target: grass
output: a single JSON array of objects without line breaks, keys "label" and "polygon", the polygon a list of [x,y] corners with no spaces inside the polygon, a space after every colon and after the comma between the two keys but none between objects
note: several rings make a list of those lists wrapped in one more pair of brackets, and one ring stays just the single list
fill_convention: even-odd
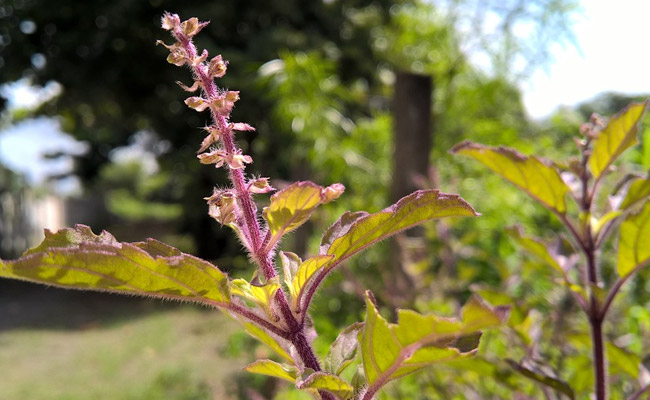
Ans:
[{"label": "grass", "polygon": [[[246,364],[246,360],[235,360],[226,354],[229,335],[239,329],[237,324],[219,312],[200,309],[188,305],[150,304],[130,299],[116,301],[114,311],[110,307],[113,297],[109,297],[94,317],[79,318],[79,304],[85,297],[74,292],[76,302],[62,301],[60,310],[10,327],[0,325],[0,400],[65,400],[110,399],[143,400],[148,399],[167,400],[186,400],[233,399],[223,385]],[[0,319],[11,318],[11,310],[24,319],[26,307],[16,309],[14,302],[0,301]],[[42,302],[44,310],[52,310],[52,302],[47,299]],[[122,313],[132,305],[136,313],[132,315]],[[66,323],[70,318],[76,323]]]}]

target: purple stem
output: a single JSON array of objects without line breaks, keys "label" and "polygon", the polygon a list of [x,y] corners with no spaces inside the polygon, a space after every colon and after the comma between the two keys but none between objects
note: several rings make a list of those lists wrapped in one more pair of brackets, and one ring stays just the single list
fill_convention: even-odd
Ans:
[{"label": "purple stem", "polygon": [[[277,275],[272,263],[271,249],[266,250],[263,244],[263,235],[257,217],[257,209],[246,186],[243,170],[230,168],[229,175],[234,187],[236,199],[243,213],[245,225],[240,227],[249,242],[249,252],[260,268],[266,279],[271,279]],[[296,319],[289,306],[285,292],[281,287],[276,293],[276,299],[285,322],[289,329],[289,333],[276,327],[271,329],[267,321],[259,319],[239,307],[235,309],[235,305],[228,307],[233,311],[243,315],[265,328],[290,341],[295,347],[305,367],[317,371],[321,370],[319,362],[305,335],[304,323]],[[214,108],[210,106],[212,117],[220,132],[224,150],[230,155],[238,154],[232,131],[228,126],[227,117],[217,112]],[[207,74],[207,68],[202,62],[197,65],[191,67],[196,77],[200,81],[208,101],[215,99],[220,95],[212,78]],[[185,49],[190,59],[194,59],[197,55],[197,50],[191,39],[181,30],[179,25],[172,30],[175,37]],[[319,391],[323,400],[335,400],[334,396],[327,392]]]}]

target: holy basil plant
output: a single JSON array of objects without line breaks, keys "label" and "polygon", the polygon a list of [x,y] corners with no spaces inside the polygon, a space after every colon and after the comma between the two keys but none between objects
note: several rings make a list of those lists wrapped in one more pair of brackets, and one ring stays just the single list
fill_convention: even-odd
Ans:
[{"label": "holy basil plant", "polygon": [[[604,400],[608,396],[606,355],[610,354],[613,363],[615,350],[621,351],[611,342],[604,339],[603,326],[615,298],[627,280],[650,262],[650,177],[637,174],[617,174],[614,164],[625,151],[638,143],[637,136],[638,126],[648,106],[647,102],[632,104],[607,121],[596,115],[581,127],[581,137],[576,139],[578,155],[562,162],[553,162],[534,156],[527,156],[507,147],[492,147],[465,141],[455,146],[451,151],[475,159],[525,192],[554,214],[566,228],[572,245],[571,251],[559,251],[549,243],[537,238],[525,235],[519,227],[511,228],[506,231],[517,244],[550,267],[569,292],[586,316],[591,330],[590,339],[592,343],[595,400]],[[536,381],[550,390],[574,398],[574,392],[569,383],[539,373],[521,363],[511,361],[510,365],[518,372]],[[618,245],[616,259],[604,261],[609,238],[618,226]],[[650,390],[650,384],[642,382],[642,386],[629,399],[638,399]],[[638,376],[639,362],[624,367],[636,371]],[[612,272],[608,267],[615,264]],[[616,278],[607,280],[603,276]],[[567,197],[572,201],[567,204]]]},{"label": "holy basil plant", "polygon": [[[189,86],[178,83],[186,91],[199,93],[186,99],[184,103],[198,112],[208,111],[212,119],[198,152],[199,163],[226,168],[233,187],[217,189],[206,199],[210,217],[233,230],[245,248],[254,267],[251,281],[230,278],[215,265],[153,239],[134,243],[121,243],[106,231],[96,236],[87,225],[45,234],[45,240],[18,259],[0,262],[0,276],[68,288],[95,290],[193,302],[224,310],[241,322],[247,332],[278,354],[276,360],[259,360],[245,367],[248,372],[267,375],[288,381],[319,399],[373,399],[384,385],[428,366],[468,357],[476,353],[482,329],[498,326],[506,319],[508,308],[492,308],[477,297],[471,298],[462,309],[460,320],[420,314],[410,310],[399,310],[397,323],[390,323],[379,313],[379,306],[370,292],[366,293],[366,319],[343,330],[322,359],[313,351],[309,309],[314,295],[328,274],[351,257],[370,246],[399,232],[424,222],[446,217],[478,215],[468,203],[458,196],[434,190],[416,191],[379,213],[347,212],[325,232],[317,254],[304,260],[294,253],[279,251],[278,247],[283,236],[304,224],[319,206],[333,201],[344,192],[341,183],[323,187],[311,182],[297,182],[273,194],[268,205],[260,211],[253,197],[275,191],[268,179],[247,176],[244,171],[253,158],[242,153],[234,139],[234,132],[255,130],[249,124],[230,121],[230,114],[240,92],[223,90],[216,86],[215,79],[225,76],[227,64],[220,55],[210,58],[206,49],[199,53],[192,38],[208,24],[192,18],[182,22],[177,15],[165,13],[161,26],[170,32],[175,40],[171,45],[158,41],[169,50],[168,63],[190,68],[194,82]],[[343,374],[350,365],[357,367],[356,373]]]}]

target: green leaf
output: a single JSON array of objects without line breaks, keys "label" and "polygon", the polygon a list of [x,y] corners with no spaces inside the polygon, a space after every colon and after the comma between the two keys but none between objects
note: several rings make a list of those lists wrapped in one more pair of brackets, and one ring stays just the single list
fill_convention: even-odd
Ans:
[{"label": "green leaf", "polygon": [[[476,216],[480,215],[464,200],[458,195],[443,193],[438,190],[419,190],[401,199],[396,203],[380,212],[372,214],[364,212],[346,212],[327,230],[322,239],[318,257],[332,256],[328,262],[321,264],[322,258],[313,257],[315,265],[305,266],[305,270],[309,272],[304,288],[309,283],[309,279],[315,279],[314,284],[319,283],[330,270],[348,258],[370,246],[395,234],[429,220],[453,216]],[[317,267],[312,271],[312,267]]]},{"label": "green leaf", "polygon": [[622,210],[626,210],[636,204],[641,203],[649,198],[650,198],[650,177],[646,177],[645,179],[637,179],[632,182],[628,187],[625,199],[624,199],[619,208]]},{"label": "green leaf", "polygon": [[593,220],[591,224],[592,228],[592,232],[597,235],[606,225],[614,220],[619,217],[623,212],[619,210],[614,210],[608,212],[599,219],[594,222]]},{"label": "green leaf", "polygon": [[390,324],[382,317],[368,294],[366,301],[367,311],[365,325],[359,336],[359,340],[366,379],[372,390],[376,390],[390,381],[415,372],[427,366],[473,355],[477,350],[482,329],[499,325],[507,318],[507,308],[490,308],[476,297],[472,298],[462,310],[463,320],[459,321],[432,315],[422,315],[410,310],[398,310],[398,324]]},{"label": "green leaf", "polygon": [[475,159],[518,187],[522,189],[532,197],[551,210],[564,215],[566,209],[565,197],[569,189],[555,168],[548,161],[532,156],[525,156],[512,149],[501,146],[496,148],[466,141],[455,145],[451,152],[465,155]]},{"label": "green leaf", "polygon": [[639,212],[628,215],[621,225],[619,234],[617,271],[620,277],[624,277],[648,263],[650,259],[650,201],[646,203]]},{"label": "green leaf", "polygon": [[[302,261],[300,257],[294,253],[281,251],[279,253],[283,268],[283,274],[284,282],[288,289],[292,292],[293,285],[292,281]],[[290,293],[293,295],[293,292]]]},{"label": "green leaf", "polygon": [[564,277],[567,278],[566,274],[556,259],[550,254],[546,245],[539,239],[523,235],[521,227],[512,227],[506,229],[506,233],[520,246],[536,257],[550,266]]},{"label": "green leaf", "polygon": [[152,239],[143,242],[131,243],[120,243],[107,232],[95,236],[88,226],[78,225],[73,229],[68,228],[55,233],[45,231],[45,239],[40,245],[26,252],[21,258],[11,261],[3,261],[0,265],[0,277],[11,278],[76,289],[97,290],[142,295],[196,302],[217,306],[231,302],[228,276],[210,263],[182,252],[170,246]]},{"label": "green leaf", "polygon": [[646,108],[648,103],[633,103],[613,117],[611,119],[605,129],[600,132],[593,143],[588,165],[594,178],[598,179],[607,169],[626,149],[638,143],[637,136],[638,124]]},{"label": "green leaf", "polygon": [[[606,357],[608,364],[608,371],[612,374],[624,373],[635,379],[639,378],[643,360],[639,355],[632,353],[625,349],[616,345],[610,341],[605,341],[605,347]],[[580,334],[571,334],[565,338],[574,346],[577,351],[590,351],[591,339],[590,335],[586,333]]]},{"label": "green leaf", "polygon": [[378,213],[370,214],[364,212],[346,213],[328,229],[322,240],[320,251],[321,255],[334,255],[333,259],[329,262],[329,266],[333,266],[375,243],[385,239],[401,231],[412,227],[428,220],[454,216],[475,216],[479,215],[468,203],[457,195],[442,193],[437,190],[421,190],[413,193],[403,198],[393,205]]},{"label": "green leaf", "polygon": [[252,284],[244,279],[234,279],[231,283],[231,293],[245,299],[253,302],[258,305],[273,319],[273,316],[271,310],[271,302],[276,292],[281,286],[278,281],[277,277],[262,285],[258,285]]},{"label": "green leaf", "polygon": [[257,339],[268,346],[280,356],[291,364],[295,364],[293,360],[289,354],[279,342],[269,334],[257,325],[250,323],[244,323],[245,330],[248,334]]},{"label": "green leaf", "polygon": [[565,382],[555,377],[549,376],[549,374],[542,371],[538,366],[530,365],[525,366],[512,360],[507,359],[506,362],[516,371],[522,375],[567,396],[571,399],[575,399],[575,395],[572,388]]},{"label": "green leaf", "polygon": [[48,229],[44,230],[45,239],[37,246],[26,251],[23,256],[36,253],[42,253],[49,249],[58,248],[65,248],[77,246],[83,243],[92,243],[112,245],[118,245],[117,241],[111,234],[106,231],[102,231],[99,235],[95,235],[92,231],[90,227],[83,225],[76,225],[74,229],[62,229],[56,232],[52,232]]},{"label": "green leaf", "polygon": [[358,334],[363,328],[364,323],[354,323],[346,328],[339,334],[337,338],[330,347],[330,349],[323,361],[323,369],[335,375],[340,375],[345,369],[354,359],[356,355],[358,344]]},{"label": "green leaf", "polygon": [[310,258],[301,263],[295,275],[292,280],[292,284],[289,288],[294,306],[297,307],[300,303],[304,291],[308,286],[311,280],[315,275],[320,270],[331,262],[334,256],[330,255],[319,255]]},{"label": "green leaf", "polygon": [[625,373],[635,380],[639,377],[641,362],[641,357],[615,345],[614,343],[608,341],[605,343],[607,359],[608,359],[610,366],[610,372],[613,373],[617,370]]},{"label": "green leaf", "polygon": [[312,257],[303,262],[296,254],[289,252],[279,252],[283,266],[284,274],[284,282],[289,291],[293,308],[297,313],[301,312],[299,305],[303,294],[307,288],[311,280],[319,270],[329,262],[334,257],[329,255],[320,255]]},{"label": "green leaf", "polygon": [[297,182],[271,196],[271,200],[270,205],[263,210],[263,216],[266,221],[273,236],[271,242],[273,246],[282,235],[296,229],[309,219],[312,213],[319,205],[327,203],[333,200],[341,194],[343,190],[343,186],[339,184],[335,184],[325,188],[309,181]]},{"label": "green leaf", "polygon": [[277,363],[271,360],[266,359],[264,360],[258,360],[244,367],[243,369],[248,372],[260,374],[274,377],[286,380],[295,384],[299,371],[295,366]]},{"label": "green leaf", "polygon": [[333,394],[340,399],[345,400],[351,397],[354,389],[351,384],[337,376],[323,372],[314,372],[308,376],[303,380],[298,381],[296,385],[297,389],[305,389],[324,390]]}]

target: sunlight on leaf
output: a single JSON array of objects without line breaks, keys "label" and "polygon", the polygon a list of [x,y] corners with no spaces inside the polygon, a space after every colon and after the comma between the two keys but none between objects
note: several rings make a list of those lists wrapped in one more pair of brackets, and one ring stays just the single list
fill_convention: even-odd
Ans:
[{"label": "sunlight on leaf", "polygon": [[308,376],[303,380],[298,381],[296,385],[298,389],[305,389],[324,390],[333,394],[343,400],[349,399],[354,390],[351,384],[345,381],[339,377],[334,375],[322,372],[314,372]]},{"label": "sunlight on leaf", "polygon": [[624,277],[633,272],[650,261],[650,202],[646,202],[642,209],[637,214],[631,214],[621,223],[619,237],[617,271],[620,277]]},{"label": "sunlight on leaf", "polygon": [[366,301],[367,311],[365,325],[359,336],[359,340],[364,368],[367,381],[375,390],[390,381],[415,372],[427,366],[473,355],[477,350],[482,329],[500,325],[507,319],[508,309],[503,307],[491,308],[474,296],[464,307],[461,313],[463,317],[462,321],[430,315],[422,315],[410,310],[398,310],[398,324],[390,324],[381,315],[368,295]]},{"label": "sunlight on leaf", "polygon": [[281,364],[271,360],[265,359],[267,360],[258,360],[248,365],[243,368],[245,371],[274,377],[286,380],[290,382],[295,383],[298,373],[298,369],[293,366],[285,364]]},{"label": "sunlight on leaf", "polygon": [[259,306],[272,317],[271,308],[271,301],[277,290],[281,287],[276,276],[275,278],[263,285],[255,285],[250,283],[244,279],[241,278],[232,280],[231,285],[231,293],[245,299],[253,302]]},{"label": "sunlight on leaf", "polygon": [[313,212],[319,205],[327,203],[337,198],[343,192],[343,186],[339,184],[335,184],[325,188],[309,181],[297,182],[271,196],[271,200],[270,205],[263,210],[263,217],[268,222],[269,228],[273,236],[272,244],[276,243],[282,235],[296,229],[308,220]]},{"label": "sunlight on leaf", "polygon": [[334,257],[330,255],[318,255],[310,258],[301,263],[294,277],[293,277],[290,289],[291,296],[294,303],[294,307],[300,304],[300,302],[303,293],[310,281],[320,269],[329,263]]},{"label": "sunlight on leaf", "polygon": [[330,264],[338,263],[377,242],[385,239],[401,231],[412,227],[428,220],[454,216],[476,216],[480,215],[467,202],[457,195],[442,193],[437,190],[421,190],[413,193],[403,198],[393,205],[380,212],[373,214],[362,212],[351,213],[347,212],[329,228],[323,237],[320,249],[320,253],[334,256]]},{"label": "sunlight on leaf", "polygon": [[466,155],[478,161],[523,190],[538,201],[551,210],[561,214],[565,214],[566,208],[565,196],[570,190],[551,163],[533,156],[525,156],[512,149],[504,147],[491,147],[466,141],[458,144],[452,148],[451,152]]},{"label": "sunlight on leaf", "polygon": [[608,212],[599,219],[595,220],[592,217],[591,226],[593,234],[598,234],[607,224],[613,221],[621,215],[622,211],[618,210],[614,210]]},{"label": "sunlight on leaf", "polygon": [[38,246],[28,251],[19,260],[3,261],[0,267],[0,277],[12,278],[76,289],[98,290],[157,297],[203,303],[215,306],[231,302],[228,276],[210,263],[182,252],[170,246],[152,239],[145,242],[129,243],[118,243],[113,236],[106,232],[95,236],[88,226],[78,225],[73,229],[68,228],[55,233],[46,230],[44,241]]},{"label": "sunlight on leaf", "polygon": [[617,158],[628,148],[638,143],[637,136],[638,124],[645,110],[648,102],[632,104],[613,117],[611,119],[605,129],[600,132],[594,141],[588,165],[594,178],[598,179]]}]

